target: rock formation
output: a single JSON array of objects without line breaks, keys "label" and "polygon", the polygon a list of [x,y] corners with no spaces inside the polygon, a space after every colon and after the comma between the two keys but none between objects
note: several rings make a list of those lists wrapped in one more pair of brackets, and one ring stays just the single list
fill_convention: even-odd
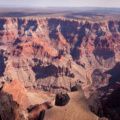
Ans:
[{"label": "rock formation", "polygon": [[57,106],[64,106],[68,103],[70,99],[68,94],[67,93],[65,94],[60,93],[56,95],[55,104]]},{"label": "rock formation", "polygon": [[16,103],[18,102],[13,101],[12,95],[6,94],[8,93],[0,92],[0,120],[20,120],[18,119],[23,120],[28,120],[26,116],[25,117],[25,112],[21,107],[20,109],[19,104]]},{"label": "rock formation", "polygon": [[43,114],[46,109],[50,109],[52,106],[50,102],[46,102],[44,103],[39,105],[39,104],[34,106],[30,106],[30,108],[28,108],[28,109],[29,117],[28,115],[29,120],[43,120],[44,116]]},{"label": "rock formation", "polygon": [[68,94],[70,98],[69,103],[64,106],[58,106],[54,105],[51,109],[47,109],[45,112],[44,120],[58,120],[56,119],[62,120],[66,120],[64,119],[69,120],[95,120],[99,118],[91,112],[90,111],[87,105],[87,101],[82,90],[80,86],[77,86],[78,90],[78,91],[68,93]]},{"label": "rock formation", "polygon": [[[39,116],[40,118],[40,113],[44,108],[44,110],[48,109],[52,107],[51,102],[53,99],[53,97],[50,97],[46,94],[41,92],[39,93],[32,91],[34,92],[25,89],[25,88],[18,80],[14,80],[9,83],[5,82],[0,92],[0,112],[1,120],[29,120],[27,119],[34,120],[38,120]],[[38,103],[38,105],[35,104]],[[48,101],[50,102],[45,102]],[[28,108],[28,113],[27,111]]]},{"label": "rock formation", "polygon": [[[67,20],[51,18],[42,19],[24,18],[0,18],[0,88],[9,93],[13,95],[13,100],[16,100],[19,104],[24,106],[28,104],[32,104],[30,100],[33,100],[34,104],[36,103],[31,94],[22,87],[21,86],[22,90],[19,94],[23,96],[19,99],[19,97],[15,95],[21,88],[13,88],[14,84],[20,86],[22,85],[15,82],[9,84],[7,83],[16,79],[22,83],[27,90],[41,90],[46,91],[52,93],[56,93],[72,91],[76,92],[77,89],[72,86],[81,84],[86,96],[89,98],[92,94],[97,93],[99,98],[102,103],[107,103],[111,103],[106,100],[108,94],[112,95],[111,88],[113,92],[114,91],[119,88],[120,77],[118,72],[120,67],[119,65],[120,59],[120,21],[116,20],[112,21],[91,22],[83,21]],[[29,103],[21,102],[21,98],[25,100],[28,99]],[[114,111],[120,111],[116,107]],[[113,100],[109,98],[109,101]],[[33,96],[37,97],[35,94]],[[107,115],[111,113],[106,113]],[[42,99],[45,102],[47,102]]]},{"label": "rock formation", "polygon": [[105,116],[107,117],[111,120],[119,120],[120,118],[120,108],[119,110],[120,106],[120,102],[119,104],[120,98],[120,85],[119,83],[119,87],[116,88],[115,86],[113,89],[109,89],[106,93],[102,98],[101,102],[103,106],[104,117]]},{"label": "rock formation", "polygon": [[20,81],[24,84],[26,88],[33,89],[40,89],[56,93],[60,91],[71,91],[71,84],[81,83],[83,87],[87,85],[86,71],[89,67],[93,69],[102,67],[103,71],[105,67],[107,69],[112,68],[119,59],[119,21],[105,21],[96,23],[80,21],[80,22],[76,21],[57,19],[40,19],[18,18],[10,18],[8,19],[4,18],[0,18],[1,23],[0,38],[0,47],[3,52],[1,54],[2,63],[2,67],[1,76],[5,76],[0,79],[2,80],[11,80],[16,79]]},{"label": "rock formation", "polygon": [[29,103],[27,96],[27,91],[23,85],[17,80],[13,80],[13,81],[9,83],[5,82],[2,89],[2,92],[5,92],[12,95],[13,96],[13,100],[17,102],[20,106],[24,108],[28,107]]},{"label": "rock formation", "polygon": [[88,100],[88,105],[91,111],[98,116],[101,117],[103,116],[103,109],[99,99],[97,95],[95,94],[93,94],[93,96],[92,94]]}]

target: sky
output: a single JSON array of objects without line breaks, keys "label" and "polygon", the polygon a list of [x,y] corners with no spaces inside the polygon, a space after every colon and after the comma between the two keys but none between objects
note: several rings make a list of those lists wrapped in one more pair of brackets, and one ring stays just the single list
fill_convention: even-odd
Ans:
[{"label": "sky", "polygon": [[12,6],[17,7],[111,7],[120,8],[120,0],[0,0],[0,6],[5,6],[12,7],[10,6],[14,7]]}]

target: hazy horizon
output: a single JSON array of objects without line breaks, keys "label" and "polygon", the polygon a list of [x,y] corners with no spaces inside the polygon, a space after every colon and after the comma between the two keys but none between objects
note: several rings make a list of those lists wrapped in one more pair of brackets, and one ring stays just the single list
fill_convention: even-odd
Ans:
[{"label": "hazy horizon", "polygon": [[58,8],[62,7],[60,8],[65,7],[71,7],[75,8],[80,7],[96,7],[111,8],[120,8],[120,0],[83,0],[85,1],[81,0],[73,0],[75,1],[69,0],[63,0],[59,1],[53,0],[20,0],[22,1],[16,0],[0,0],[0,7],[14,7],[12,8],[16,7],[14,8],[19,7],[34,8],[39,8],[54,7],[60,7]]}]

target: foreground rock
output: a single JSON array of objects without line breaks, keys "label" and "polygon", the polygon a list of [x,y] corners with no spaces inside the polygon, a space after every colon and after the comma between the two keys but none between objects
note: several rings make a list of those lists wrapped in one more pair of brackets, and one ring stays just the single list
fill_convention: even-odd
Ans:
[{"label": "foreground rock", "polygon": [[45,113],[44,120],[59,120],[57,119],[62,120],[97,120],[98,117],[91,112],[90,111],[88,107],[87,106],[87,102],[82,90],[80,86],[76,86],[78,87],[78,91],[73,92],[69,93],[68,94],[70,98],[69,103],[64,106],[58,106],[54,105],[51,109],[46,110]]},{"label": "foreground rock", "polygon": [[[28,120],[26,119],[33,120],[39,120],[40,114],[41,111],[44,110],[48,109],[52,107],[51,101],[53,100],[54,96],[48,96],[50,95],[46,93],[46,94],[40,91],[35,91],[30,90],[30,91],[25,89],[25,88],[18,80],[14,80],[9,82],[5,82],[4,81],[3,86],[0,92],[0,111],[1,119],[4,120]],[[46,102],[49,101],[51,102]],[[28,108],[28,112],[27,110]]]},{"label": "foreground rock", "polygon": [[92,112],[98,116],[101,117],[103,116],[103,108],[101,103],[97,95],[96,94],[92,94],[94,95],[91,95],[87,101],[89,107],[91,111]]},{"label": "foreground rock", "polygon": [[46,102],[48,101],[52,101],[54,98],[54,96],[49,96],[49,94],[45,93],[40,91],[28,90],[24,87],[22,83],[17,80],[14,80],[12,81],[8,83],[9,82],[5,82],[4,81],[3,86],[1,91],[4,92],[5,92],[12,95],[13,96],[13,100],[17,102],[22,108],[26,109],[31,105],[41,104]]},{"label": "foreground rock", "polygon": [[61,94],[57,94],[56,96],[55,103],[56,106],[64,106],[69,102],[70,98],[67,93],[65,94],[59,93]]},{"label": "foreground rock", "polygon": [[0,120],[28,120],[28,118],[26,117],[28,117],[26,112],[21,108],[20,108],[19,104],[16,103],[18,102],[13,101],[12,95],[7,94],[2,92],[0,92]]},{"label": "foreground rock", "polygon": [[42,120],[42,117],[45,115],[42,115],[43,113],[46,109],[50,109],[52,106],[50,102],[46,102],[40,105],[39,104],[34,106],[32,106],[29,108],[28,109],[29,117],[28,115],[29,120]]},{"label": "foreground rock", "polygon": [[105,117],[106,116],[111,120],[119,120],[120,118],[120,101],[119,103],[120,99],[120,85],[119,88],[111,90],[109,90],[109,93],[108,91],[104,97],[103,97],[102,101],[104,113]]},{"label": "foreground rock", "polygon": [[2,92],[5,92],[12,95],[13,96],[13,100],[17,102],[21,107],[26,109],[28,107],[29,103],[27,95],[27,91],[23,85],[17,80],[13,80],[13,81],[9,83],[5,82],[2,89]]}]

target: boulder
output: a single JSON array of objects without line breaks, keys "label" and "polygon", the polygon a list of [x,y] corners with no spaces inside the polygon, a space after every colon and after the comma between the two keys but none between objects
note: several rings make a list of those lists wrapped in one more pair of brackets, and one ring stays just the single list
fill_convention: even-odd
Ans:
[{"label": "boulder", "polygon": [[78,91],[78,90],[77,86],[75,86],[71,88],[71,92]]},{"label": "boulder", "polygon": [[56,95],[55,104],[57,106],[64,106],[69,102],[70,98],[68,94],[67,93],[65,94],[60,93]]}]

